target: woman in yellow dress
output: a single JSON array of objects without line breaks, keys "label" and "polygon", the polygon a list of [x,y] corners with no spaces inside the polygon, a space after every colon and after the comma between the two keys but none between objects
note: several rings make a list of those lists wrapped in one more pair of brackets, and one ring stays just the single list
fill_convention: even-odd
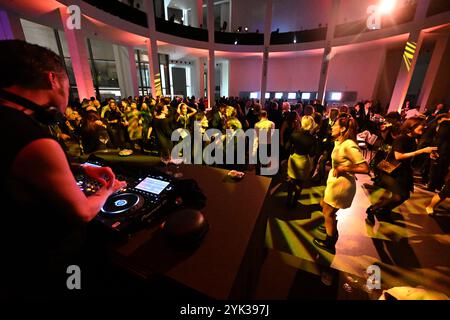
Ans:
[{"label": "woman in yellow dress", "polygon": [[316,137],[311,133],[316,129],[316,124],[314,120],[311,116],[303,116],[301,122],[301,128],[293,132],[286,144],[287,150],[290,150],[290,156],[288,160],[288,168],[287,172],[288,176],[288,195],[286,204],[289,209],[295,207],[300,196],[304,183],[310,179],[313,168],[313,163],[312,158],[317,151],[318,142]]},{"label": "woman in yellow dress", "polygon": [[321,240],[316,238],[313,242],[317,246],[334,254],[338,236],[336,214],[339,209],[345,209],[350,207],[356,192],[356,183],[354,174],[365,174],[369,173],[369,167],[360,150],[356,142],[356,120],[347,114],[343,114],[338,119],[333,126],[331,135],[335,142],[335,145],[331,156],[332,160],[332,168],[329,173],[323,201],[322,202],[323,212],[325,220],[326,240]]}]

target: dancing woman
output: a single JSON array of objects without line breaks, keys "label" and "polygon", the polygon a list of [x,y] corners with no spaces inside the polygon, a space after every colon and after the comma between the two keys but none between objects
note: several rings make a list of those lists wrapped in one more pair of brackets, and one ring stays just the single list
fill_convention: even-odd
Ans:
[{"label": "dancing woman", "polygon": [[338,238],[336,214],[339,209],[345,209],[350,207],[356,192],[356,183],[354,174],[365,174],[369,173],[369,167],[360,150],[356,142],[356,120],[347,114],[342,114],[337,120],[333,126],[331,135],[335,142],[335,145],[331,155],[332,161],[332,168],[329,173],[326,187],[324,197],[322,204],[325,221],[326,239],[322,240],[316,238],[313,242],[317,246],[334,254],[335,252],[335,245]]},{"label": "dancing woman", "polygon": [[372,225],[375,223],[375,215],[389,214],[395,208],[403,203],[410,198],[410,193],[414,191],[413,168],[411,162],[414,157],[423,154],[429,154],[438,149],[435,147],[427,147],[420,149],[417,148],[416,139],[423,134],[423,130],[425,125],[424,120],[416,116],[406,120],[400,129],[400,133],[393,143],[392,150],[394,151],[389,154],[388,161],[393,162],[399,162],[399,166],[392,174],[382,173],[379,185],[391,193],[391,197],[383,199],[367,209],[367,218],[366,222]]}]

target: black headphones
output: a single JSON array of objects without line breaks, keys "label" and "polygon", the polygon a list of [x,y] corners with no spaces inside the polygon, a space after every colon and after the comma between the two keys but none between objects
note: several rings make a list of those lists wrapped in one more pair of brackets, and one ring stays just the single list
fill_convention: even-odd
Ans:
[{"label": "black headphones", "polygon": [[0,99],[16,103],[27,109],[29,109],[35,113],[31,116],[42,124],[47,125],[53,125],[57,124],[64,123],[65,119],[63,114],[55,107],[51,106],[42,106],[35,103],[27,99],[7,91],[0,89]]}]

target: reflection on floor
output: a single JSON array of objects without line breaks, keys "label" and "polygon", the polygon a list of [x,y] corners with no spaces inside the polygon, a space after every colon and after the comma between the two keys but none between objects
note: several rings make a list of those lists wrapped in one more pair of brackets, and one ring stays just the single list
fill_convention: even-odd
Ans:
[{"label": "reflection on floor", "polygon": [[266,245],[270,250],[263,266],[256,299],[301,299],[305,298],[356,299],[377,299],[382,291],[370,291],[365,285],[367,281],[366,267],[376,264],[381,268],[381,284],[383,289],[399,286],[421,286],[442,292],[450,296],[450,258],[448,254],[450,246],[450,201],[444,202],[440,208],[440,215],[433,217],[428,216],[424,209],[431,199],[432,193],[417,188],[410,200],[394,210],[392,216],[380,218],[373,227],[366,225],[365,220],[367,207],[383,194],[384,190],[371,190],[370,176],[358,175],[357,192],[351,208],[338,211],[338,227],[340,236],[336,248],[336,255],[332,255],[315,247],[312,242],[314,237],[324,237],[316,229],[323,221],[319,203],[325,187],[313,187],[303,190],[298,206],[294,209],[285,209],[286,191],[285,186],[278,183],[279,188],[273,191],[265,206],[269,216],[266,234]]},{"label": "reflection on floor", "polygon": [[[336,255],[332,255],[315,247],[312,242],[314,237],[324,237],[316,229],[323,221],[320,204],[325,187],[321,186],[305,188],[296,209],[285,209],[286,189],[280,176],[273,178],[271,189],[263,209],[269,215],[266,234],[266,245],[269,250],[261,271],[260,280],[254,298],[264,300],[305,299],[377,299],[383,289],[400,286],[420,286],[442,292],[450,297],[450,257],[448,253],[450,246],[450,201],[448,200],[441,205],[436,217],[429,217],[424,209],[434,194],[417,187],[410,200],[397,208],[391,216],[379,219],[373,228],[365,224],[365,212],[368,206],[384,194],[384,190],[372,190],[370,177],[366,175],[358,175],[356,195],[351,208],[338,212],[338,222],[339,236]],[[375,264],[381,268],[381,290],[371,290],[367,288],[367,267]],[[142,155],[133,155],[125,161],[136,166],[142,165],[159,164],[159,158]],[[124,161],[116,153],[101,155],[108,161]]]}]

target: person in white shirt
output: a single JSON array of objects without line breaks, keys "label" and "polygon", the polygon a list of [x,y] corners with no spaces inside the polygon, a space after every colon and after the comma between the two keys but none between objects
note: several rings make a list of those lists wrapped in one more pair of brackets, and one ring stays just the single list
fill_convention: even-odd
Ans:
[{"label": "person in white shirt", "polygon": [[421,114],[419,110],[420,108],[420,106],[416,106],[415,108],[409,109],[406,113],[405,118],[408,119],[414,117],[420,116]]},{"label": "person in white shirt", "polygon": [[[267,111],[261,110],[259,117],[260,121],[255,124],[255,131],[256,137],[254,140],[254,146],[253,151],[256,152],[257,159],[256,174],[260,175],[261,165],[259,154],[259,150],[262,144],[267,144],[267,148],[268,156],[270,157],[271,146],[272,140],[273,130],[275,130],[275,126],[274,122],[270,121],[268,117]],[[260,134],[267,134],[267,139],[262,139],[267,141],[259,141]]]}]

